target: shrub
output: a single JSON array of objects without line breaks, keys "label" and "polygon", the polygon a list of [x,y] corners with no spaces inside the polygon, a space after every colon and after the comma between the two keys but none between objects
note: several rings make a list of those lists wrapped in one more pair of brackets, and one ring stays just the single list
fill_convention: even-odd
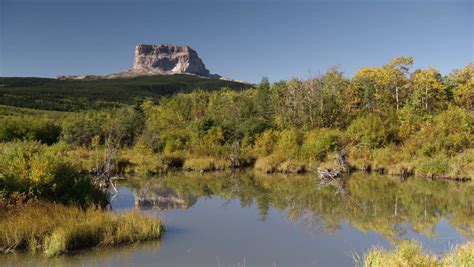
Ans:
[{"label": "shrub", "polygon": [[50,145],[58,141],[61,132],[61,128],[48,119],[38,117],[34,116],[26,117],[20,117],[12,116],[10,117],[0,117],[0,142],[7,142],[17,140],[35,140]]},{"label": "shrub", "polygon": [[258,136],[255,142],[253,150],[256,156],[259,157],[264,157],[270,155],[273,151],[277,139],[275,133],[271,130],[267,130]]},{"label": "shrub", "polygon": [[274,153],[275,154],[284,158],[289,159],[297,159],[299,156],[300,148],[302,140],[300,133],[296,129],[292,128],[290,129],[286,129],[282,131],[278,134],[277,142],[275,146]]},{"label": "shrub", "polygon": [[100,145],[101,144],[105,143],[106,139],[112,137],[118,140],[120,145],[129,146],[133,145],[136,142],[138,134],[142,132],[144,125],[144,118],[140,111],[131,108],[108,111],[101,111],[78,113],[76,117],[65,121],[63,124],[62,139],[68,143],[79,145],[91,145],[93,137],[98,137]]},{"label": "shrub", "polygon": [[472,147],[474,140],[474,120],[464,111],[460,108],[456,107],[449,107],[447,110],[442,112],[429,121],[424,124],[419,132],[407,141],[408,147],[412,147],[412,153],[415,153],[427,156],[432,156],[438,153],[442,153],[451,156],[462,151],[467,148]]},{"label": "shrub", "polygon": [[90,177],[80,173],[73,165],[66,160],[59,149],[55,147],[48,147],[37,142],[28,142],[16,142],[3,145],[2,152],[0,156],[0,190],[4,190],[8,196],[17,193],[26,193],[38,198],[65,203],[75,203],[82,206],[90,204],[105,204],[106,200],[106,196],[98,189],[94,185]]},{"label": "shrub", "polygon": [[369,114],[358,118],[353,121],[348,128],[346,133],[348,138],[352,143],[361,145],[370,148],[377,148],[382,146],[386,144],[391,141],[396,140],[394,132],[391,128],[394,126],[383,120],[381,117],[374,114]]},{"label": "shrub", "polygon": [[326,159],[327,153],[333,151],[337,148],[339,144],[340,132],[336,130],[326,129],[319,129],[317,130],[313,130],[305,134],[303,144],[301,148],[301,157],[306,160],[317,161],[322,161]]}]

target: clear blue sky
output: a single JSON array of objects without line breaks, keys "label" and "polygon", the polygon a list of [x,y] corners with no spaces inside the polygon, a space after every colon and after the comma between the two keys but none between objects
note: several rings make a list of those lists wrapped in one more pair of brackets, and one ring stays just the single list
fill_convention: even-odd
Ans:
[{"label": "clear blue sky", "polygon": [[294,0],[234,1],[224,0],[216,1],[180,0],[176,1],[72,0],[0,0],[0,76],[30,76],[53,77],[60,75],[85,74],[107,74],[131,68],[133,59],[134,45],[141,43],[164,43],[187,44],[196,50],[210,71],[232,78],[256,82],[266,75],[272,81],[290,78],[294,76],[305,77],[323,72],[332,66],[338,65],[349,76],[362,66],[381,65],[394,56],[414,56],[416,67],[435,66],[445,74],[456,68],[460,68],[474,60],[474,0],[416,1],[395,0],[351,1],[302,1]]}]

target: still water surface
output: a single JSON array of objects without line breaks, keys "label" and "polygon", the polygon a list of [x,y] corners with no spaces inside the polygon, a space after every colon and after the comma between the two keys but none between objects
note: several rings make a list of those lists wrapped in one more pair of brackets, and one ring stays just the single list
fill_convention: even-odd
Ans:
[{"label": "still water surface", "polygon": [[314,175],[291,176],[277,175],[263,175],[249,172],[235,174],[215,173],[203,175],[184,173],[176,173],[162,177],[146,178],[131,177],[119,185],[119,192],[113,202],[113,207],[116,212],[132,209],[138,209],[145,214],[162,217],[166,231],[161,241],[153,241],[117,248],[83,251],[51,260],[20,254],[3,258],[6,265],[36,266],[41,265],[74,266],[354,266],[354,258],[361,257],[369,248],[376,246],[391,248],[401,239],[409,238],[418,240],[426,250],[442,255],[454,245],[474,239],[474,186],[470,184],[460,184],[413,179],[403,182],[394,177],[369,175],[358,173],[349,178],[343,183],[321,186]]}]

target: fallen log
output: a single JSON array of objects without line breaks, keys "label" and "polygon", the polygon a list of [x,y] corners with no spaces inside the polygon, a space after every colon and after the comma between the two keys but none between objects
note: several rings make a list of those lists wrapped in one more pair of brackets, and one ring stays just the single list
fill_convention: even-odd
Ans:
[{"label": "fallen log", "polygon": [[323,182],[333,180],[341,177],[346,173],[349,171],[349,165],[347,161],[347,151],[344,147],[337,155],[336,158],[336,162],[338,166],[337,169],[329,169],[319,168],[318,167],[317,172],[320,178],[320,181]]}]

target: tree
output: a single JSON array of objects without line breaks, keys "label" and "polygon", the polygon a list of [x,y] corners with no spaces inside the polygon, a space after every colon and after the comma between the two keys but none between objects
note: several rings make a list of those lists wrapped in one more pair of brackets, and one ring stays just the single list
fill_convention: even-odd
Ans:
[{"label": "tree", "polygon": [[321,84],[321,98],[319,102],[320,104],[321,124],[317,127],[328,127],[343,126],[347,124],[350,118],[346,115],[348,112],[348,101],[346,93],[349,85],[349,82],[337,68],[331,68],[319,79]]},{"label": "tree", "polygon": [[270,83],[267,77],[263,77],[259,85],[257,86],[254,100],[255,102],[256,115],[262,118],[264,129],[265,129],[271,126],[271,124],[273,113],[273,107],[271,102],[271,98]]},{"label": "tree", "polygon": [[360,68],[353,77],[349,93],[352,100],[352,109],[356,114],[361,111],[377,112],[382,114],[392,109],[399,110],[407,95],[406,90],[408,71],[414,60],[409,57],[398,57],[393,59],[388,63],[381,67]]},{"label": "tree", "polygon": [[474,63],[470,63],[464,68],[460,70],[455,71],[451,74],[449,78],[453,81],[454,85],[454,100],[457,105],[470,110],[474,110]]},{"label": "tree", "polygon": [[411,77],[410,85],[411,93],[410,99],[410,103],[417,111],[421,111],[427,113],[432,113],[441,109],[445,107],[447,97],[446,93],[445,88],[442,82],[442,77],[438,70],[431,67],[427,69],[419,69],[414,72]]}]

